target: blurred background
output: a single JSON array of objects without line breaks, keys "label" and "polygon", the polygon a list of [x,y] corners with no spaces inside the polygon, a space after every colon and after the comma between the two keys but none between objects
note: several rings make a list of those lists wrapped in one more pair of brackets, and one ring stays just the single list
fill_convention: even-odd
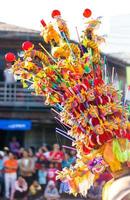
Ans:
[{"label": "blurred background", "polygon": [[[40,20],[43,19],[48,23],[51,19],[51,11],[54,9],[59,9],[67,22],[70,29],[73,40],[77,41],[77,37],[75,27],[77,26],[80,34],[85,24],[82,13],[85,8],[91,8],[94,17],[102,16],[102,23],[100,31],[100,35],[105,35],[106,43],[101,47],[102,55],[105,57],[108,68],[108,74],[111,73],[113,67],[115,67],[115,84],[120,81],[120,85],[125,91],[126,83],[126,69],[130,63],[130,15],[129,0],[120,1],[118,0],[51,0],[36,0],[38,1],[24,0],[20,1],[14,0],[1,0],[0,25],[0,145],[1,150],[5,146],[7,146],[12,137],[16,135],[22,146],[28,147],[33,144],[36,147],[40,146],[43,142],[47,144],[54,144],[56,141],[62,144],[66,144],[66,139],[56,135],[55,132],[56,122],[53,118],[50,108],[44,105],[42,97],[32,96],[30,91],[23,89],[20,82],[16,82],[6,70],[6,65],[4,60],[4,56],[6,53],[11,51],[17,55],[21,53],[21,45],[24,41],[28,40],[32,41],[39,49],[38,43],[43,41],[40,35]],[[48,46],[44,44],[45,48],[49,50]]]}]

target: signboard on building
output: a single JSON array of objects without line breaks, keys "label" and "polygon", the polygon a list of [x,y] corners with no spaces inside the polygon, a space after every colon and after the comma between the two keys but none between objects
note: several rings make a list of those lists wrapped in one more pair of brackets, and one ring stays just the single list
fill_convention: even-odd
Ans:
[{"label": "signboard on building", "polygon": [[11,120],[7,119],[7,120],[0,119],[0,129],[3,130],[10,130],[14,131],[12,130],[16,131],[14,130],[19,131],[24,131],[31,130],[32,126],[32,121],[28,120]]}]

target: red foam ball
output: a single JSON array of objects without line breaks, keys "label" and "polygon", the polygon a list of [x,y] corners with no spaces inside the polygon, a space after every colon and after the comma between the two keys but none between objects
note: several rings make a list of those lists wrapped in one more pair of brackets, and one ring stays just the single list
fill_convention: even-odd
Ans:
[{"label": "red foam ball", "polygon": [[89,154],[91,150],[91,147],[90,149],[83,144],[83,148],[82,146],[83,151],[85,154]]},{"label": "red foam ball", "polygon": [[61,12],[58,10],[53,10],[51,15],[53,19],[54,18],[58,16],[61,16]]},{"label": "red foam ball", "polygon": [[93,118],[89,118],[91,119],[89,120],[93,127],[94,126],[101,124],[100,123],[99,119],[94,117]]},{"label": "red foam ball", "polygon": [[46,27],[46,24],[44,20],[43,19],[40,21],[43,27]]},{"label": "red foam ball", "polygon": [[25,51],[26,51],[32,48],[33,47],[33,43],[29,41],[25,41],[22,45],[22,49]]},{"label": "red foam ball", "polygon": [[95,87],[96,86],[100,85],[104,83],[102,79],[100,78],[95,78],[94,83]]},{"label": "red foam ball", "polygon": [[84,17],[88,18],[92,15],[92,11],[91,10],[87,8],[87,9],[84,10],[83,15]]},{"label": "red foam ball", "polygon": [[8,62],[14,62],[16,59],[16,57],[14,53],[10,52],[8,52],[5,56],[5,60]]}]

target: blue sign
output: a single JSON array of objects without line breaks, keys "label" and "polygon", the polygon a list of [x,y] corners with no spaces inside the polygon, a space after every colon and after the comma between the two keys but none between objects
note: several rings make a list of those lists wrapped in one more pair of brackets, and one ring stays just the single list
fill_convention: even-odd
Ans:
[{"label": "blue sign", "polygon": [[0,122],[0,130],[10,130],[14,131],[12,130],[20,131],[24,131],[31,130],[32,126],[32,121],[28,120],[5,120],[1,119]]}]

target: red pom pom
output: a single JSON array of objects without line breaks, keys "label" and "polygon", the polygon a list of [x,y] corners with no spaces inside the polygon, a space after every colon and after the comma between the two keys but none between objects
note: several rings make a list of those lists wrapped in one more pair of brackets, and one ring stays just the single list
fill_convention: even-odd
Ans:
[{"label": "red pom pom", "polygon": [[94,84],[95,86],[102,85],[104,83],[102,79],[96,78],[95,77]]},{"label": "red pom pom", "polygon": [[92,87],[91,86],[87,79],[84,79],[83,82],[87,87],[88,88]]},{"label": "red pom pom", "polygon": [[111,100],[109,96],[107,96],[103,95],[102,97],[103,103],[102,101],[102,105],[104,105],[111,102]]},{"label": "red pom pom", "polygon": [[97,136],[97,141],[99,145],[101,145],[108,141],[110,141],[112,138],[113,137],[111,133],[106,131],[104,134],[100,135]]},{"label": "red pom pom", "polygon": [[97,135],[93,132],[93,134],[91,131],[91,135],[89,137],[89,143],[94,146],[97,145],[97,138],[96,140]]},{"label": "red pom pom", "polygon": [[91,148],[86,147],[83,143],[83,151],[85,154],[89,154],[91,150]]},{"label": "red pom pom", "polygon": [[79,106],[79,107],[82,112],[84,112],[85,108],[86,109],[83,103],[82,102]]},{"label": "red pom pom", "polygon": [[43,27],[46,27],[46,24],[44,20],[43,19],[40,21]]},{"label": "red pom pom", "polygon": [[54,18],[58,16],[61,16],[61,12],[58,10],[53,10],[51,15],[53,19]]},{"label": "red pom pom", "polygon": [[91,120],[89,120],[93,127],[94,126],[101,124],[100,123],[99,119],[97,118],[93,118],[95,117],[91,118],[89,119]]},{"label": "red pom pom", "polygon": [[125,138],[128,138],[126,139],[130,140],[130,134],[128,133],[126,133]]},{"label": "red pom pom", "polygon": [[85,9],[83,13],[83,16],[87,18],[88,18],[92,15],[92,11],[89,9]]},{"label": "red pom pom", "polygon": [[115,136],[120,138],[121,137],[120,133],[120,129],[116,130],[114,130],[113,133]]},{"label": "red pom pom", "polygon": [[10,52],[5,55],[5,60],[8,62],[14,62],[16,59],[16,57],[14,53]]},{"label": "red pom pom", "polygon": [[25,52],[26,51],[32,48],[33,47],[33,43],[29,41],[27,41],[22,44],[22,48]]}]

